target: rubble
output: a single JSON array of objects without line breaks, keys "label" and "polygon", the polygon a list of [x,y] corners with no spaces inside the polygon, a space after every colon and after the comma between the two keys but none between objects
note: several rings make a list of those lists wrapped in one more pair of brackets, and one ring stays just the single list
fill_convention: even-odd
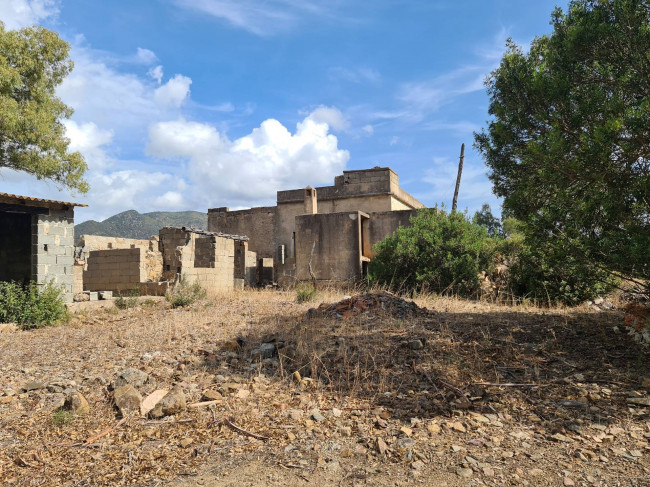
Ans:
[{"label": "rubble", "polygon": [[319,306],[317,310],[321,314],[338,318],[349,318],[363,314],[382,314],[400,318],[411,317],[426,312],[426,309],[419,308],[414,302],[406,300],[394,294],[387,291],[381,291],[379,292],[367,292],[350,297],[346,297],[340,301],[330,304],[324,303]]}]

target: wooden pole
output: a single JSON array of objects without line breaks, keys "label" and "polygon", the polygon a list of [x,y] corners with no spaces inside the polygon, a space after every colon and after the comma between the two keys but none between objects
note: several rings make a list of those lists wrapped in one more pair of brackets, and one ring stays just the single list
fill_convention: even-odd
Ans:
[{"label": "wooden pole", "polygon": [[460,158],[459,161],[457,178],[455,188],[452,205],[452,212],[456,211],[457,207],[457,203],[459,190],[464,160],[464,155],[465,145],[464,142],[461,146]]}]

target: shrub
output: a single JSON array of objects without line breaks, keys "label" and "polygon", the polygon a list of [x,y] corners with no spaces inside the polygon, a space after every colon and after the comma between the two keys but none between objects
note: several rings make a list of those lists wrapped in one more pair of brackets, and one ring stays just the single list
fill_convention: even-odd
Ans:
[{"label": "shrub", "polygon": [[489,272],[494,265],[494,257],[496,250],[496,240],[488,237],[486,229],[467,220],[465,215],[457,212],[447,213],[436,209],[422,209],[410,221],[410,226],[399,227],[394,234],[375,246],[375,256],[369,266],[369,282],[387,286],[397,290],[410,290],[421,289],[442,293],[453,293],[465,296],[476,295],[480,289],[479,272]]},{"label": "shrub", "polygon": [[195,282],[189,285],[183,277],[174,287],[174,288],[166,294],[167,301],[171,303],[172,307],[181,307],[190,305],[199,300],[205,298],[206,294],[206,290],[201,287],[199,283],[195,281]]},{"label": "shrub", "polygon": [[14,282],[0,282],[0,322],[16,322],[21,329],[39,328],[45,326],[51,326],[68,320],[69,316],[68,312],[63,301],[63,290],[52,282],[41,285],[32,282],[25,286]]},{"label": "shrub", "polygon": [[135,308],[138,304],[139,290],[137,289],[133,289],[127,292],[118,294],[115,300],[115,304],[117,308],[124,310],[125,309]]},{"label": "shrub", "polygon": [[296,289],[297,303],[310,302],[315,298],[316,294],[316,290],[313,284],[304,282],[297,284]]}]

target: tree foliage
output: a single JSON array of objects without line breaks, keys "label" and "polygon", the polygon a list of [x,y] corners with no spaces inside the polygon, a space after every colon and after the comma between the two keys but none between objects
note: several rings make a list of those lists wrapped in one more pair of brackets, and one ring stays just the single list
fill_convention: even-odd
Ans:
[{"label": "tree foliage", "polygon": [[0,21],[0,166],[30,173],[38,177],[52,180],[61,185],[85,193],[89,188],[83,177],[87,166],[81,154],[68,152],[69,141],[66,137],[62,120],[71,116],[72,110],[55,95],[55,89],[74,67],[68,56],[69,45],[53,32],[41,27],[35,27],[18,30],[6,30]]},{"label": "tree foliage", "polygon": [[479,274],[489,269],[493,264],[494,245],[483,227],[471,223],[462,213],[454,212],[448,213],[434,209],[422,209],[410,221],[410,225],[399,227],[393,234],[375,246],[375,255],[370,264],[369,273],[371,281],[387,285],[397,290],[408,289],[424,289],[429,291],[470,296],[477,294],[480,289]]},{"label": "tree foliage", "polygon": [[510,40],[500,65],[490,76],[486,84],[490,100],[489,112],[492,117],[486,129],[475,135],[475,145],[485,157],[496,194],[504,198],[504,211],[522,222],[529,245],[565,252],[566,258],[593,270],[604,269],[632,278],[648,278],[650,270],[650,109],[650,4],[647,0],[573,0],[565,13],[557,8],[552,15],[553,33],[535,39],[526,53]]},{"label": "tree foliage", "polygon": [[483,204],[481,210],[475,212],[472,221],[475,224],[484,227],[490,237],[503,236],[503,230],[500,219],[493,215],[489,204]]}]

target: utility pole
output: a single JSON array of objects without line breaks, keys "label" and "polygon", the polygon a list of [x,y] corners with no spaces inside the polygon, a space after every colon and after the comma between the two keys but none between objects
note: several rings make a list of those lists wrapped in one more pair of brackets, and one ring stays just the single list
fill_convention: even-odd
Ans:
[{"label": "utility pole", "polygon": [[461,146],[460,158],[459,161],[457,178],[456,182],[451,211],[454,212],[457,208],[457,204],[459,189],[461,178],[464,160],[464,155],[465,145],[464,142]]}]

